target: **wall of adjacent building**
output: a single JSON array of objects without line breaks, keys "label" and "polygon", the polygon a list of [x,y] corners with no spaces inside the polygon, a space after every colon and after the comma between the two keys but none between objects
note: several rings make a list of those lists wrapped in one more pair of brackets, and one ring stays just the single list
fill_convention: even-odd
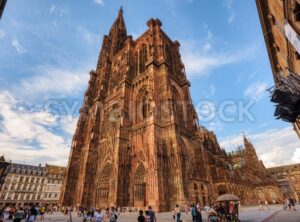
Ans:
[{"label": "wall of adjacent building", "polygon": [[[270,61],[274,78],[275,84],[278,83],[279,77],[280,75],[286,77],[289,72],[293,72],[298,75],[300,75],[300,56],[296,49],[287,38],[285,32],[285,25],[287,21],[298,35],[300,34],[300,0],[256,0],[259,15],[262,27],[264,37]],[[294,124],[294,130],[300,138],[300,120],[298,119]]]}]

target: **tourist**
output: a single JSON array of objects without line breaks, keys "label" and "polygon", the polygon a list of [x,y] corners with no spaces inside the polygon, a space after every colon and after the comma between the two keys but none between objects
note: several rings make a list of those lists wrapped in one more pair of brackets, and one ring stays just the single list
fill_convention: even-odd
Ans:
[{"label": "tourist", "polygon": [[150,218],[150,222],[156,222],[157,220],[154,212],[151,206],[149,206],[148,209],[149,214]]},{"label": "tourist", "polygon": [[0,209],[0,222],[3,222],[4,220],[4,214],[5,210],[4,209]]},{"label": "tourist", "polygon": [[214,209],[211,208],[209,211],[207,217],[208,215],[208,221],[211,222],[219,222],[220,220],[217,213]]},{"label": "tourist", "polygon": [[293,210],[297,210],[295,208],[295,204],[293,199],[291,197],[289,201],[290,203],[292,211]]},{"label": "tourist", "polygon": [[96,209],[96,212],[94,216],[95,216],[95,222],[104,222],[104,216],[102,212],[102,209],[98,209],[97,211]]},{"label": "tourist", "polygon": [[204,207],[204,209],[207,216],[208,214],[208,213],[210,210],[211,209],[210,206],[209,207],[206,203]]},{"label": "tourist", "polygon": [[28,217],[27,221],[29,222],[33,222],[35,220],[38,213],[38,212],[35,207],[36,206],[32,205],[31,206],[28,213]]},{"label": "tourist", "polygon": [[181,214],[180,209],[178,203],[174,209],[173,214],[173,218],[176,222],[180,222],[181,218]]},{"label": "tourist", "polygon": [[186,204],[185,202],[185,214],[188,215],[188,210],[189,212],[188,206],[187,202]]},{"label": "tourist", "polygon": [[117,214],[114,207],[111,207],[110,212],[110,222],[116,222],[118,218]]},{"label": "tourist", "polygon": [[198,206],[196,210],[196,222],[202,222],[202,217],[200,204],[198,204]]},{"label": "tourist", "polygon": [[145,213],[145,221],[147,222],[151,222],[150,213],[149,215],[149,210],[146,210]]},{"label": "tourist", "polygon": [[21,222],[21,221],[23,218],[23,212],[21,211],[23,211],[21,207],[20,209],[16,210],[15,214],[14,212],[14,217],[13,222]]},{"label": "tourist", "polygon": [[143,212],[141,209],[139,212],[139,215],[137,219],[138,222],[146,222],[146,218],[144,217]]},{"label": "tourist", "polygon": [[44,220],[44,216],[46,209],[43,205],[40,209],[40,216],[41,214],[40,220]]},{"label": "tourist", "polygon": [[191,206],[191,210],[192,220],[194,222],[196,222],[197,214],[197,210],[195,205],[194,204]]}]

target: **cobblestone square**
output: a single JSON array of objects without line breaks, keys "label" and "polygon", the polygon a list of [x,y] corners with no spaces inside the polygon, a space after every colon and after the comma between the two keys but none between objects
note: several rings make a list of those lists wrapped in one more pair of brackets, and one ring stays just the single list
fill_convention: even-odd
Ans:
[{"label": "cobblestone square", "polygon": [[[267,210],[261,210],[257,207],[247,207],[242,209],[240,213],[240,220],[243,222],[300,222],[300,210],[292,211],[288,210],[284,211],[281,206],[274,206]],[[53,214],[46,214],[44,222],[65,222],[69,221],[69,217],[64,215],[60,213]],[[137,221],[137,213],[124,213],[119,217],[118,222],[133,222]],[[172,212],[167,212],[163,213],[157,213],[157,217],[158,221],[156,222],[173,222],[172,216]],[[192,222],[191,215],[183,213],[183,222]],[[72,216],[72,222],[81,222],[82,218],[78,217],[75,213]],[[202,212],[203,222],[208,222],[207,217],[204,212]],[[104,222],[110,222],[107,218]],[[38,218],[36,221],[43,221]],[[5,222],[11,221],[6,219]]]}]

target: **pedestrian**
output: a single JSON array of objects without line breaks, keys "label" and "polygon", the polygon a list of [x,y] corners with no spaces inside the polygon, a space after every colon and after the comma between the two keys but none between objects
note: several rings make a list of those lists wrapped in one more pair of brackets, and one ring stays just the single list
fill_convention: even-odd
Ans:
[{"label": "pedestrian", "polygon": [[188,209],[189,211],[188,206],[188,205],[189,204],[185,203],[185,214],[188,215]]},{"label": "pedestrian", "polygon": [[31,205],[31,206],[28,213],[28,217],[27,221],[29,222],[33,222],[35,220],[38,213],[34,205]]},{"label": "pedestrian", "polygon": [[197,214],[197,210],[195,205],[194,204],[191,206],[192,210],[191,209],[192,221],[195,222],[196,222]]},{"label": "pedestrian", "polygon": [[295,208],[295,204],[293,199],[291,198],[290,199],[290,203],[292,211],[293,210],[297,210]]},{"label": "pedestrian", "polygon": [[154,211],[150,205],[148,208],[148,209],[150,220],[150,222],[157,222],[156,216]]},{"label": "pedestrian", "polygon": [[116,222],[118,218],[117,215],[117,214],[114,207],[111,207],[110,212],[110,222]]},{"label": "pedestrian", "polygon": [[205,204],[204,209],[207,216],[208,214],[208,213],[210,210],[210,206],[207,205],[209,204]]},{"label": "pedestrian", "polygon": [[3,222],[4,220],[4,212],[5,212],[4,208],[2,209],[0,209],[0,222]]},{"label": "pedestrian", "polygon": [[138,222],[146,222],[146,218],[144,217],[143,212],[141,209],[139,212],[139,215],[137,219]]},{"label": "pedestrian", "polygon": [[214,209],[211,208],[209,211],[207,217],[208,215],[208,221],[211,222],[219,222],[220,220],[217,213]]},{"label": "pedestrian", "polygon": [[13,222],[21,222],[22,218],[23,220],[23,215],[21,207],[20,209],[16,210],[15,214],[14,212],[14,217]]},{"label": "pedestrian", "polygon": [[40,212],[41,216],[40,220],[44,220],[44,216],[46,209],[43,205],[40,209]]},{"label": "pedestrian", "polygon": [[145,221],[147,222],[151,222],[151,219],[149,214],[149,210],[146,210],[145,213]]},{"label": "pedestrian", "polygon": [[196,222],[202,222],[202,219],[201,208],[199,204],[196,210]]},{"label": "pedestrian", "polygon": [[181,220],[181,214],[180,209],[178,204],[177,203],[176,208],[175,206],[173,213],[174,211],[173,215],[173,219],[177,222],[180,222]]},{"label": "pedestrian", "polygon": [[98,209],[97,211],[96,209],[95,218],[95,222],[104,222],[104,216],[102,212],[102,209]]}]

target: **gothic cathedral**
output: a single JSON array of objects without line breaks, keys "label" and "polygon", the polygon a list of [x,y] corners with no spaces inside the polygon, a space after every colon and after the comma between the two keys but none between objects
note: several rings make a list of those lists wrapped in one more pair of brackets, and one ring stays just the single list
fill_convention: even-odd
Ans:
[{"label": "gothic cathedral", "polygon": [[[190,84],[186,77],[185,68],[182,62],[179,50],[180,45],[178,41],[172,41],[161,28],[162,24],[159,19],[151,19],[147,22],[148,30],[135,40],[127,33],[123,17],[123,12],[121,8],[108,34],[104,36],[96,70],[90,72],[89,84],[84,99],[72,144],[62,201],[64,206],[92,206],[96,207],[117,206],[132,206],[140,208],[150,205],[157,211],[166,211],[174,208],[175,204],[180,204],[196,202],[212,202],[219,192],[214,182],[223,182],[217,175],[224,176],[223,171],[230,171],[228,165],[233,164],[231,155],[227,155],[218,145],[216,138],[213,133],[198,124],[197,115],[192,103],[189,88]],[[249,194],[249,198],[256,202],[255,197]],[[225,177],[225,182],[230,183],[229,179]]]}]

